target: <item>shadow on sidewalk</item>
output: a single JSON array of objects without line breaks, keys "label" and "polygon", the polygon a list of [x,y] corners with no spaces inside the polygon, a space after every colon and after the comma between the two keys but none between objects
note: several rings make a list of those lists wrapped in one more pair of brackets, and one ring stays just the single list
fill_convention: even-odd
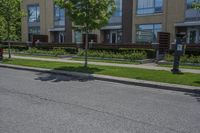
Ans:
[{"label": "shadow on sidewalk", "polygon": [[94,74],[93,73],[102,71],[102,69],[100,69],[93,67],[87,67],[89,68],[81,67],[58,67],[60,68],[56,68],[50,72],[47,73],[43,72],[37,73],[37,75],[38,77],[34,79],[36,80],[45,81],[43,82],[48,81],[55,82],[70,81],[74,81],[85,82],[89,81],[94,80],[92,77],[88,76],[89,77],[73,76],[65,74],[56,74],[52,71],[57,70],[67,71],[78,72],[90,74]]}]

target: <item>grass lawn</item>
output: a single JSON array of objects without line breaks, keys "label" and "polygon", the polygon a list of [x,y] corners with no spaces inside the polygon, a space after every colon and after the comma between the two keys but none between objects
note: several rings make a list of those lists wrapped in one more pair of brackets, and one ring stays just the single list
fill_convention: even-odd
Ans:
[{"label": "grass lawn", "polygon": [[[194,66],[184,65],[180,65],[180,68],[191,69],[193,69],[200,70],[200,66]],[[173,66],[174,65],[166,64],[161,64],[158,66],[164,67],[168,67],[172,68]]]},{"label": "grass lawn", "polygon": [[100,74],[114,76],[119,77],[123,77],[128,78],[145,80],[162,82],[169,83],[180,84],[196,86],[200,86],[200,74],[196,74],[186,73],[178,75],[174,75],[170,72],[166,71],[148,70],[144,69],[134,68],[116,67],[104,66],[88,65],[90,66],[88,68],[84,68],[82,64],[67,63],[57,62],[40,61],[34,60],[15,59],[9,60],[6,59],[2,62],[5,64],[9,64],[26,66],[35,67],[46,68],[58,70],[63,70],[80,72],[89,73]]},{"label": "grass lawn", "polygon": [[[31,57],[44,58],[50,58],[57,59],[59,58],[55,56],[45,55],[35,55],[29,54],[19,53],[15,53],[12,55],[19,56],[24,56]],[[4,53],[7,54],[9,53]]]},{"label": "grass lawn", "polygon": [[[141,64],[138,62],[124,61],[122,60],[123,61],[117,60],[113,60],[99,59],[94,59],[88,58],[88,61],[95,62],[100,62],[111,63],[124,64]],[[84,57],[74,57],[70,60],[83,61],[84,61]]]}]

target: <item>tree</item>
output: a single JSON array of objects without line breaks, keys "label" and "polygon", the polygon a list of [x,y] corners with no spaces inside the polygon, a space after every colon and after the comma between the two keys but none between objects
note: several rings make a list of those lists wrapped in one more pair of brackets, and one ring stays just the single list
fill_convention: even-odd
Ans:
[{"label": "tree", "polygon": [[5,26],[5,22],[4,17],[3,19],[0,15],[0,41],[5,39],[5,37],[4,33],[6,33]]},{"label": "tree", "polygon": [[[7,35],[6,36],[6,40],[8,41],[9,49],[9,58],[11,58],[10,41],[11,38],[13,38],[11,33],[14,31],[12,30],[14,30],[16,34],[20,31],[16,30],[20,27],[19,23],[24,14],[20,9],[21,0],[0,0],[0,16],[5,23],[5,27]],[[16,28],[13,28],[14,27]]]},{"label": "tree", "polygon": [[194,1],[192,5],[193,8],[199,10],[200,10],[200,1]]},{"label": "tree", "polygon": [[104,26],[108,23],[109,19],[113,14],[113,13],[115,10],[116,9],[115,0],[55,0],[56,3],[59,7],[67,9],[66,13],[69,17],[70,19],[76,27],[74,27],[76,30],[84,32],[86,36],[85,41],[85,65],[83,66],[87,67],[87,60],[88,40],[88,35],[90,31],[97,29],[99,29]]}]

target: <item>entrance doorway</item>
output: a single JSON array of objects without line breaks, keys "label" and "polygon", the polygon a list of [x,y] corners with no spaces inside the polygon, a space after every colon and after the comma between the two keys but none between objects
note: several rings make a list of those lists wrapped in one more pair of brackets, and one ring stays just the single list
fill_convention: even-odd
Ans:
[{"label": "entrance doorway", "polygon": [[111,31],[110,34],[110,43],[115,44],[117,43],[117,31]]},{"label": "entrance doorway", "polygon": [[62,32],[60,32],[59,35],[59,43],[64,43],[65,39],[64,33]]},{"label": "entrance doorway", "polygon": [[198,41],[199,35],[199,30],[194,28],[189,28],[188,31],[188,37],[187,42],[190,44],[198,43],[199,39]]}]

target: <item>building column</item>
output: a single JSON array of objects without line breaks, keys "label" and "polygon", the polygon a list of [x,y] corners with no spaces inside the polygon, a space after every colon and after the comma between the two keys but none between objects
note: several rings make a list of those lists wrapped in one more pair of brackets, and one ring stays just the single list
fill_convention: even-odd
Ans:
[{"label": "building column", "polygon": [[72,23],[67,15],[65,18],[65,42],[68,43],[72,43]]},{"label": "building column", "polygon": [[123,0],[122,3],[122,35],[123,33],[122,38],[122,42],[125,43],[132,43],[132,38],[133,30],[132,32],[133,22],[133,0]]}]

